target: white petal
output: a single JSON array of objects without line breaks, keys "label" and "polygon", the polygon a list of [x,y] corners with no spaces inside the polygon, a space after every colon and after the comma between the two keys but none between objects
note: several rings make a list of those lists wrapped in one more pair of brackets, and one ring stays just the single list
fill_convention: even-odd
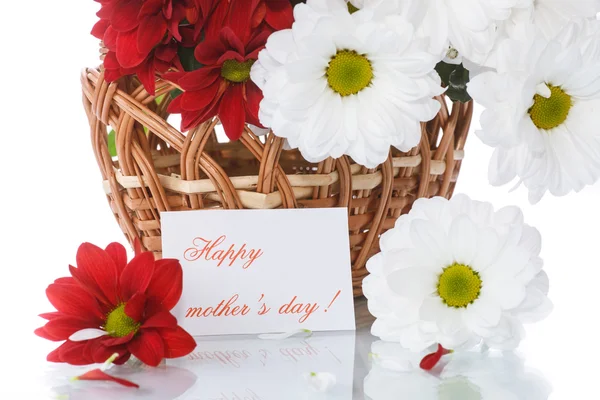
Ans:
[{"label": "white petal", "polygon": [[463,214],[456,218],[451,225],[449,234],[454,261],[460,263],[470,266],[476,254],[478,243],[477,230],[475,225],[469,217],[469,216]]},{"label": "white petal", "polygon": [[312,371],[311,373],[305,374],[305,378],[310,388],[318,392],[326,392],[330,390],[336,384],[337,380],[335,375],[331,373],[325,372],[316,373]]},{"label": "white petal", "polygon": [[69,338],[70,341],[76,342],[90,340],[105,336],[109,334],[105,331],[100,329],[91,328],[83,329],[76,332],[72,334]]},{"label": "white petal", "polygon": [[299,329],[294,331],[288,332],[268,334],[260,334],[257,338],[264,340],[282,340],[290,338],[298,335],[302,335],[305,337],[312,336],[312,331],[305,329]]},{"label": "white petal", "polygon": [[424,268],[414,267],[412,268],[400,269],[393,272],[388,276],[388,283],[391,289],[400,296],[409,298],[420,299],[432,294],[436,291],[436,286],[437,278],[431,270]]}]

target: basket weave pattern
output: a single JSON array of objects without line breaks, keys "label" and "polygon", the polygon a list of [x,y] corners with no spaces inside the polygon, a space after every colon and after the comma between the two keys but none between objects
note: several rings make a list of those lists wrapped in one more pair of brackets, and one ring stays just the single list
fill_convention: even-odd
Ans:
[{"label": "basket weave pattern", "polygon": [[[270,133],[259,138],[248,127],[238,142],[220,143],[215,132],[218,120],[210,120],[184,135],[168,123],[167,107],[171,99],[168,93],[176,87],[158,77],[156,96],[149,95],[135,78],[125,78],[113,83],[106,82],[102,71],[87,69],[81,75],[84,106],[89,120],[93,147],[102,175],[105,191],[111,208],[121,228],[131,243],[139,237],[144,247],[161,257],[161,237],[160,212],[206,209],[254,209],[348,207],[349,213],[349,230],[354,290],[357,296],[361,294],[361,281],[367,275],[365,262],[379,250],[379,236],[392,227],[399,216],[409,211],[416,198],[438,196],[451,197],[464,155],[463,150],[470,126],[473,110],[473,103],[448,105],[443,95],[438,98],[443,107],[435,120],[422,124],[422,139],[420,145],[406,154],[393,149],[387,160],[376,169],[369,169],[353,163],[348,157],[329,159],[317,164],[309,163],[295,150],[283,150],[284,141]],[[117,158],[110,157],[107,139],[107,125],[116,131]]]}]

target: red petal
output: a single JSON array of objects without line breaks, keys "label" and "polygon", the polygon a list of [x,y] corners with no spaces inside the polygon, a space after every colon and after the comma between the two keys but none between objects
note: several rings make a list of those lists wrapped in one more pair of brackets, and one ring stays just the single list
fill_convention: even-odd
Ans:
[{"label": "red petal", "polygon": [[132,259],[122,272],[120,276],[121,299],[124,301],[128,301],[135,293],[144,293],[146,290],[153,276],[155,267],[154,255],[150,252],[145,252]]},{"label": "red petal", "polygon": [[[258,27],[263,21],[266,15],[267,11],[267,7],[265,3],[266,2],[261,2],[254,12],[251,22],[251,27],[254,29]],[[264,0],[267,1],[268,3],[268,0]],[[284,0],[287,1],[289,0]]]},{"label": "red petal", "polygon": [[436,352],[425,356],[420,363],[420,367],[424,370],[429,371],[433,369],[439,362],[444,355],[451,353],[451,351],[446,349],[440,344],[438,344],[438,348]]},{"label": "red petal", "polygon": [[50,302],[59,312],[87,320],[94,324],[100,323],[104,317],[104,315],[95,298],[78,285],[50,284],[46,290],[46,294]]},{"label": "red petal", "polygon": [[48,354],[46,360],[49,362],[59,363],[61,362],[59,354],[59,347]]},{"label": "red petal", "polygon": [[59,312],[49,312],[51,313],[47,313],[39,314],[39,317],[44,318],[42,319],[51,320],[62,316],[65,315]]},{"label": "red petal", "polygon": [[138,29],[137,42],[138,49],[140,53],[147,54],[162,41],[166,33],[167,28],[167,24],[162,15],[158,14],[153,16],[148,16],[141,21]]},{"label": "red petal", "polygon": [[[118,303],[118,270],[112,258],[102,249],[89,243],[84,243],[79,247],[76,258],[78,267],[71,270],[72,276],[93,293],[97,295],[100,300],[105,300],[108,304],[115,305]],[[76,269],[76,275],[72,274]]]},{"label": "red petal", "polygon": [[142,84],[146,90],[149,94],[154,95],[155,93],[155,83],[156,79],[155,74],[155,65],[154,60],[152,56],[150,56],[147,61],[138,66],[136,73]]},{"label": "red petal", "polygon": [[162,311],[155,314],[149,318],[145,321],[141,328],[168,328],[173,329],[177,327],[177,320],[170,312],[166,311]]},{"label": "red petal", "polygon": [[[221,40],[228,50],[233,50],[241,55],[246,53],[245,52],[244,44],[232,29],[228,27],[226,27],[221,30],[220,35]],[[238,7],[233,7],[234,9]]]},{"label": "red petal", "polygon": [[183,273],[182,268],[178,260],[174,259],[163,259],[156,262],[154,275],[146,291],[146,295],[150,298],[158,299],[160,303],[166,310],[170,311],[178,302],[181,296],[183,283]]},{"label": "red petal", "polygon": [[103,39],[105,47],[112,51],[116,51],[117,43],[117,39],[119,35],[120,34],[109,26],[106,31]]},{"label": "red petal", "polygon": [[265,48],[267,40],[271,33],[265,31],[257,35],[250,41],[246,47],[246,60],[250,59],[254,59],[254,60],[258,59],[258,54],[261,50]]},{"label": "red petal", "polygon": [[249,122],[255,125],[260,125],[258,114],[259,114],[259,107],[263,97],[262,91],[252,82],[247,82],[245,87],[246,89],[246,113],[248,121]]},{"label": "red petal", "polygon": [[62,277],[55,279],[54,283],[58,284],[77,285],[78,285],[77,281],[72,277]]},{"label": "red petal", "polygon": [[155,58],[165,62],[169,62],[169,63],[173,62],[177,55],[177,46],[167,45],[169,46],[162,45],[155,49]]},{"label": "red petal", "polygon": [[60,362],[65,362],[74,365],[88,365],[93,363],[89,350],[89,346],[88,342],[75,342],[67,341],[57,349],[58,353],[58,358]]},{"label": "red petal", "polygon": [[137,41],[137,30],[132,30],[132,31],[118,34],[116,45],[116,55],[120,65],[125,68],[133,68],[141,64],[145,60],[149,53],[143,53],[138,50]]},{"label": "red petal", "polygon": [[238,2],[233,6],[232,6],[229,13],[229,25],[236,36],[246,41],[252,31],[251,27],[252,23],[252,17],[259,3],[259,0],[244,0],[246,1]]},{"label": "red petal", "polygon": [[275,31],[291,28],[294,21],[293,12],[293,8],[288,0],[266,0],[267,12],[265,18],[266,21]]},{"label": "red petal", "polygon": [[179,114],[183,111],[181,107],[181,95],[177,97],[169,104],[167,109],[168,113],[173,114]]},{"label": "red petal", "polygon": [[161,13],[163,4],[163,0],[145,0],[145,1],[141,8],[139,13],[139,17],[144,17],[152,15]]},{"label": "red petal", "polygon": [[182,109],[186,111],[195,111],[201,114],[205,113],[207,109],[215,99],[218,92],[219,86],[218,84],[213,84],[207,88],[199,90],[193,91],[187,91],[182,94],[181,105]]},{"label": "red petal", "polygon": [[61,340],[67,340],[71,335],[80,330],[88,328],[98,328],[99,326],[90,325],[88,321],[82,320],[81,319],[68,316],[56,318],[47,322],[45,326],[44,326],[46,333]]},{"label": "red petal", "polygon": [[105,342],[97,340],[98,341],[94,341],[92,348],[92,358],[95,363],[104,363],[108,359],[115,353],[119,354],[119,358],[121,358],[129,353],[125,344],[123,344],[116,346],[107,346]]},{"label": "red petal", "polygon": [[104,347],[112,348],[113,347],[117,347],[121,345],[125,344],[132,340],[136,333],[137,332],[131,332],[130,334],[124,337],[118,337],[104,336],[100,338],[99,339]]},{"label": "red petal", "polygon": [[154,330],[146,329],[140,331],[132,341],[128,345],[128,350],[145,364],[151,366],[158,366],[164,357],[165,353],[165,346],[160,334]]},{"label": "red petal", "polygon": [[136,257],[140,255],[143,251],[142,245],[140,239],[136,237],[134,241],[134,252]]},{"label": "red petal", "polygon": [[221,101],[219,109],[219,116],[226,134],[230,140],[234,141],[239,139],[242,135],[244,129],[245,121],[244,101],[242,93],[243,85],[241,84],[234,84],[226,91]]},{"label": "red petal", "polygon": [[109,69],[105,67],[105,78],[107,82],[113,82],[119,79],[123,76],[124,76],[121,69]]},{"label": "red petal", "polygon": [[159,332],[163,339],[165,346],[165,358],[177,358],[185,356],[191,353],[196,347],[196,343],[193,337],[182,328],[178,326],[176,329],[159,329]]},{"label": "red petal", "polygon": [[91,34],[95,37],[101,40],[103,40],[106,31],[110,25],[110,22],[107,20],[103,20],[101,19],[96,23],[92,29]]},{"label": "red petal", "polygon": [[108,255],[112,258],[117,268],[119,275],[127,265],[127,252],[124,246],[119,243],[114,242],[114,243],[109,244],[105,250]]},{"label": "red petal", "polygon": [[66,339],[59,337],[58,337],[49,333],[45,328],[46,327],[39,327],[41,328],[37,328],[34,332],[34,334],[44,339],[52,341],[62,341]]},{"label": "red petal", "polygon": [[115,30],[122,32],[126,32],[131,30],[138,26],[138,15],[142,4],[142,0],[124,0],[116,2],[114,12],[112,13],[111,24]]},{"label": "red petal", "polygon": [[123,386],[139,388],[139,385],[127,380],[120,378],[112,376],[104,372],[99,369],[95,369],[87,372],[80,376],[76,377],[77,380],[100,381],[107,381],[114,382]]},{"label": "red petal", "polygon": [[186,91],[194,91],[204,89],[208,87],[214,83],[220,76],[220,67],[204,67],[197,70],[183,74],[178,81],[178,84]]},{"label": "red petal", "polygon": [[144,318],[144,314],[146,301],[146,296],[142,293],[137,293],[132,296],[128,302],[127,302],[124,310],[125,314],[137,322],[141,322]]},{"label": "red petal", "polygon": [[227,49],[220,39],[219,37],[209,37],[199,44],[198,45],[195,50],[194,53],[195,58],[202,64],[208,66],[214,66],[220,57]]}]

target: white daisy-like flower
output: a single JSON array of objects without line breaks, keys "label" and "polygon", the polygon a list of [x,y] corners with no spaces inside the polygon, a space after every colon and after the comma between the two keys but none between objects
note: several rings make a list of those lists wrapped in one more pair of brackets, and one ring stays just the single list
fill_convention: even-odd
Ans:
[{"label": "white daisy-like flower", "polygon": [[420,35],[430,38],[430,51],[443,55],[447,50],[449,46],[456,49],[466,58],[475,63],[483,63],[487,58],[495,43],[498,36],[498,25],[510,18],[513,10],[521,6],[522,1],[532,2],[534,0],[394,0],[400,3],[402,14],[415,24]]},{"label": "white daisy-like flower", "polygon": [[600,21],[579,20],[570,24],[551,42],[540,36],[530,41],[504,40],[499,47],[498,67],[497,72],[486,72],[472,79],[468,86],[469,93],[477,102],[486,108],[481,117],[481,130],[476,132],[485,144],[496,148],[490,164],[489,177],[492,184],[503,185],[518,177],[529,191],[529,198],[532,203],[538,202],[547,191],[556,196],[565,195],[572,191],[578,191],[596,182],[600,176],[600,72]]},{"label": "white daisy-like flower", "polygon": [[397,220],[396,226],[381,237],[381,252],[370,259],[367,265],[370,274],[363,282],[364,293],[367,298],[370,312],[377,318],[372,328],[372,333],[384,340],[397,342],[414,351],[420,351],[438,343],[448,349],[464,349],[483,344],[492,348],[507,349],[516,348],[523,336],[523,323],[536,321],[545,317],[553,307],[547,297],[549,284],[540,259],[541,239],[537,230],[525,224],[520,209],[508,206],[495,212],[491,204],[474,201],[463,195],[458,195],[449,200],[444,198],[420,199],[415,202],[411,211]]},{"label": "white daisy-like flower", "polygon": [[294,10],[295,22],[292,28],[272,34],[251,71],[252,80],[263,90],[264,98],[260,106],[259,116],[262,124],[271,127],[275,135],[286,138],[291,148],[298,148],[307,160],[314,162],[347,154],[360,164],[372,168],[385,161],[389,154],[390,145],[407,152],[419,143],[421,136],[420,122],[433,119],[441,107],[433,97],[443,92],[439,78],[434,70],[438,58],[425,51],[426,41],[415,38],[412,26],[400,16],[394,14],[380,19],[372,6],[352,13],[346,0],[308,0],[307,4],[299,4]]},{"label": "white daisy-like flower", "polygon": [[517,5],[513,11],[510,18],[505,22],[507,31],[511,37],[518,39],[523,38],[522,34],[527,34],[528,30],[528,24],[532,25],[549,40],[555,37],[572,19],[581,18],[595,19],[600,10],[600,0],[520,0],[521,4]]},{"label": "white daisy-like flower", "polygon": [[547,400],[552,392],[550,384],[536,372],[525,367],[523,359],[511,352],[498,353],[464,352],[452,354],[447,363],[437,376],[421,370],[418,365],[413,363],[415,353],[409,351],[394,343],[375,342],[373,346],[374,359],[373,366],[364,382],[365,395],[374,400],[447,400],[451,399],[472,400]]}]

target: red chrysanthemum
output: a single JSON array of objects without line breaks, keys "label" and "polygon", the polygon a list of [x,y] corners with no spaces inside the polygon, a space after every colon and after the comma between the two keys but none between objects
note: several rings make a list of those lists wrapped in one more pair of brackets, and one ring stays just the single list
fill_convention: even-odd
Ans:
[{"label": "red chrysanthemum", "polygon": [[[293,25],[293,7],[289,0],[245,0],[244,5],[241,9],[240,4],[235,2],[235,0],[212,0],[215,3],[211,9],[205,5],[206,9],[211,11],[210,18],[206,18],[206,34],[213,36],[220,31],[223,26],[239,27],[238,31],[251,36],[253,29],[269,30],[272,32],[289,28]],[[212,1],[210,0],[195,0],[206,3]],[[249,37],[239,36],[243,40],[247,40]]]},{"label": "red chrysanthemum", "polygon": [[182,40],[180,25],[186,18],[187,11],[194,6],[196,0],[95,0],[101,3],[101,9],[97,14],[100,20],[93,28],[92,34],[103,41],[109,51],[105,59],[105,78],[109,81],[115,80],[124,75],[136,74],[148,92],[154,94],[155,90],[155,72],[164,73],[174,64],[179,67],[177,52],[178,45]]},{"label": "red chrysanthemum", "polygon": [[226,134],[233,141],[241,137],[246,122],[261,127],[258,114],[262,93],[255,83],[250,80],[250,70],[253,64],[257,60],[259,51],[263,49],[270,33],[266,31],[261,32],[244,42],[231,27],[225,27],[214,37],[208,37],[196,47],[194,56],[204,67],[192,72],[167,74],[165,77],[177,83],[185,91],[169,105],[169,112],[182,114],[182,130],[186,131],[217,115],[222,123]]},{"label": "red chrysanthemum", "polygon": [[[113,242],[104,250],[88,243],[83,243],[77,253],[77,268],[70,266],[71,277],[59,278],[46,289],[47,298],[58,311],[40,315],[49,321],[35,332],[38,336],[54,341],[66,341],[47,356],[48,361],[82,365],[105,362],[114,352],[119,354],[116,364],[123,364],[132,354],[147,365],[157,366],[163,358],[177,358],[189,354],[196,346],[194,339],[178,325],[177,320],[170,312],[179,300],[182,292],[182,269],[179,261],[172,259],[155,260],[151,252],[138,253],[128,264],[125,247]],[[88,332],[98,332],[91,336]]]}]

